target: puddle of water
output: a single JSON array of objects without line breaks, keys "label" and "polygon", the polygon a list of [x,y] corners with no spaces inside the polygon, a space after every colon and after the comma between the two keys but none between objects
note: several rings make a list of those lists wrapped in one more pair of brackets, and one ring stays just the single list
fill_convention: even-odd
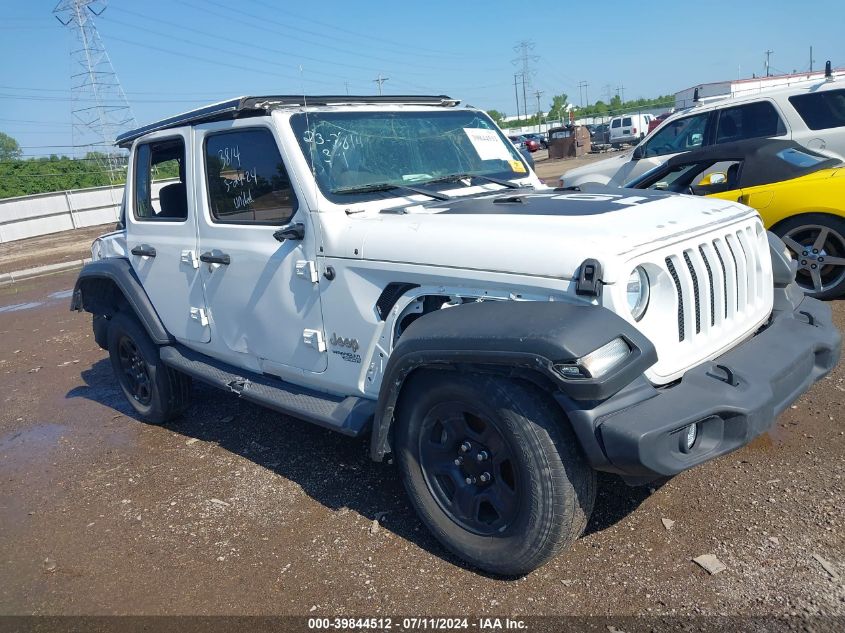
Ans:
[{"label": "puddle of water", "polygon": [[27,303],[15,304],[7,306],[0,306],[0,313],[21,311],[36,308],[44,304],[44,302],[29,302]]},{"label": "puddle of water", "polygon": [[[5,306],[0,306],[0,313],[16,312],[26,310],[33,309],[45,305],[45,301],[36,301],[32,302],[22,303]],[[68,299],[73,295],[73,288],[55,292],[48,295],[49,300],[58,301]]]},{"label": "puddle of water", "polygon": [[59,441],[69,430],[66,425],[51,423],[42,423],[20,430],[12,431],[0,436],[0,467],[6,466],[12,463],[18,466],[30,463],[56,447]]}]

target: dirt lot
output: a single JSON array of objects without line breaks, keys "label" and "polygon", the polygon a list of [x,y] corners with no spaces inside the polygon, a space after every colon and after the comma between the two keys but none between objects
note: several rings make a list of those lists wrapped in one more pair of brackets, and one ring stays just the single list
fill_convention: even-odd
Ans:
[{"label": "dirt lot", "polygon": [[46,235],[7,243],[0,245],[0,273],[12,272],[39,266],[83,259],[91,256],[90,251],[91,244],[96,237],[112,230],[114,223],[110,224]]},{"label": "dirt lot", "polygon": [[[114,382],[107,355],[92,340],[89,315],[67,311],[75,271],[0,287],[0,602],[0,614],[292,614],[316,616],[363,615],[575,615],[823,614],[845,616],[845,367],[841,366],[781,416],[772,432],[742,450],[651,488],[630,488],[613,476],[601,476],[597,509],[584,536],[553,562],[523,579],[505,580],[481,575],[452,558],[428,534],[407,503],[393,466],[369,462],[365,444],[267,411],[205,387],[196,385],[194,404],[182,419],[161,428],[136,419]],[[34,265],[84,257],[97,229],[17,244],[17,256],[2,245],[0,266],[16,261]],[[538,173],[551,183],[576,161],[538,161]],[[715,554],[728,568],[713,577],[690,561],[701,554]],[[833,303],[837,326],[845,329],[845,299]]]},{"label": "dirt lot", "polygon": [[[185,418],[161,428],[136,419],[116,388],[106,354],[92,342],[89,315],[68,312],[68,295],[76,274],[64,273],[0,288],[0,599],[0,614],[302,614],[307,615],[460,614],[845,614],[845,420],[845,372],[841,366],[782,416],[771,433],[736,453],[687,472],[656,488],[629,488],[612,476],[601,477],[597,510],[583,538],[549,565],[520,580],[504,580],[480,575],[452,558],[431,538],[407,504],[393,466],[369,462],[364,441],[354,441],[295,420],[287,419],[200,385]],[[711,577],[689,559],[715,553],[728,570]],[[845,300],[834,303],[838,327],[845,328]],[[661,519],[676,521],[668,530]]]}]

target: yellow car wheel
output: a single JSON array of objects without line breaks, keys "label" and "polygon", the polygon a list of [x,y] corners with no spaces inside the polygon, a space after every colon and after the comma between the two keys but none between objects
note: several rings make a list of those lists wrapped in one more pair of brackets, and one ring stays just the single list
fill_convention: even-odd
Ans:
[{"label": "yellow car wheel", "polygon": [[799,265],[796,280],[809,296],[821,299],[830,299],[838,297],[845,293],[845,219],[824,214],[806,214],[787,219],[774,228],[774,232],[780,236],[792,253]]}]

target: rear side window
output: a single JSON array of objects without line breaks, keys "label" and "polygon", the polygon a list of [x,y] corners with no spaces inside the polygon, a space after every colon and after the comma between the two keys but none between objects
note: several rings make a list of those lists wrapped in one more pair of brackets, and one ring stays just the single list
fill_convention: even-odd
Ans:
[{"label": "rear side window", "polygon": [[622,121],[622,125],[626,127],[632,125],[632,121],[631,117],[625,117]]},{"label": "rear side window", "polygon": [[[133,214],[135,218],[142,221],[186,221],[188,211],[184,169],[185,152],[183,138],[178,138],[141,144],[135,149]],[[157,181],[166,181],[162,186],[158,186]]]},{"label": "rear side window", "polygon": [[828,129],[845,126],[845,90],[831,90],[789,97],[789,100],[810,129],[815,130]]},{"label": "rear side window", "polygon": [[295,213],[298,206],[288,175],[272,133],[266,127],[225,132],[209,135],[206,141],[205,155],[208,196],[212,221],[220,223],[281,225],[288,223]]},{"label": "rear side window", "polygon": [[644,148],[643,157],[649,157],[678,153],[703,146],[709,113],[701,113],[694,115],[680,118],[662,125],[647,142]]},{"label": "rear side window", "polygon": [[718,144],[754,138],[780,136],[786,134],[786,127],[773,105],[767,101],[761,101],[720,110],[716,136],[716,143]]},{"label": "rear side window", "polygon": [[617,128],[621,127],[621,119],[613,119],[611,123],[611,128]]}]

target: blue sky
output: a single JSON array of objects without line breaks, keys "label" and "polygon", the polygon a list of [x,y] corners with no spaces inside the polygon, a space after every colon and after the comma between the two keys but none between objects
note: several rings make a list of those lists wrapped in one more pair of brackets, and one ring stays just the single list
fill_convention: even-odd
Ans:
[{"label": "blue sky", "polygon": [[[695,84],[763,73],[764,51],[773,50],[771,65],[777,71],[807,70],[811,44],[818,69],[829,58],[837,66],[845,66],[845,4],[844,0],[664,2],[495,2],[457,1],[283,2],[276,0],[110,0],[107,10],[95,21],[139,124],[217,100],[243,94],[313,94],[376,93],[375,77],[386,77],[385,94],[446,93],[472,105],[516,114],[513,73],[520,71],[514,48],[520,40],[532,40],[533,89],[542,91],[541,106],[546,110],[553,94],[567,93],[571,102],[580,102],[578,82],[588,81],[587,96],[591,102],[623,85],[625,99],[671,93]],[[71,35],[51,14],[57,0],[5,3],[0,32],[0,130],[17,138],[27,155],[71,152],[59,146],[71,144],[70,59]],[[536,111],[536,97],[529,97],[529,111]]]}]

